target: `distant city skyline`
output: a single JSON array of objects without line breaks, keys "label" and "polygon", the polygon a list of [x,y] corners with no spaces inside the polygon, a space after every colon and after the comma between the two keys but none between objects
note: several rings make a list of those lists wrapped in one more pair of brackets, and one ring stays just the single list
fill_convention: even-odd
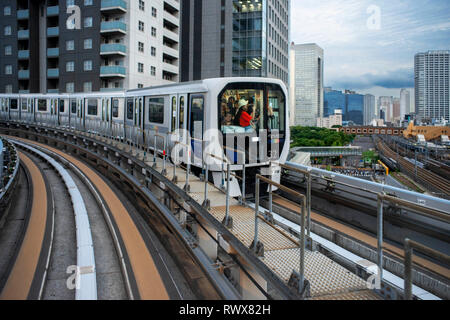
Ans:
[{"label": "distant city skyline", "polygon": [[291,40],[297,44],[308,43],[316,43],[324,49],[324,85],[332,87],[336,90],[350,89],[362,94],[372,94],[378,97],[383,96],[400,97],[400,90],[404,88],[411,92],[411,104],[414,105],[414,55],[419,52],[431,50],[448,50],[450,46],[448,39],[450,39],[450,2],[445,0],[388,1],[382,0],[376,2],[365,0],[323,0],[319,2],[314,0],[292,1],[292,13]]}]

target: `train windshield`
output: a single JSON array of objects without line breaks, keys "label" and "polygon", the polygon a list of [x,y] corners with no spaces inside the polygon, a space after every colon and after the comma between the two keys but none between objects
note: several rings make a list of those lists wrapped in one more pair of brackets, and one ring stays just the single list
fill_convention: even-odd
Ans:
[{"label": "train windshield", "polygon": [[235,83],[227,86],[219,96],[219,116],[220,126],[223,134],[250,133],[254,133],[259,134],[260,130],[266,130],[269,132],[276,130],[282,135],[285,133],[286,99],[285,95],[280,86],[273,84],[245,83]]}]

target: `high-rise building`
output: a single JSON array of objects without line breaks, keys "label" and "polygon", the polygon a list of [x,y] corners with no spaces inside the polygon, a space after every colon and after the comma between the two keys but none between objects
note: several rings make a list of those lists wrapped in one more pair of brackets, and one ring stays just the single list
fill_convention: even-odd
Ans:
[{"label": "high-rise building", "polygon": [[357,125],[363,125],[364,121],[364,95],[358,94],[354,91],[346,90],[345,93],[346,101],[346,105],[344,117],[344,121],[351,121]]},{"label": "high-rise building", "polygon": [[394,98],[393,101],[393,121],[396,122],[400,121],[401,119],[401,100],[398,98]]},{"label": "high-rise building", "polygon": [[382,111],[382,114],[380,111],[380,119],[382,119],[386,122],[390,123],[393,122],[393,97],[391,96],[380,96],[378,100],[378,110]]},{"label": "high-rise building", "polygon": [[450,51],[429,51],[424,53],[419,53],[415,55],[415,109],[418,120],[422,120],[439,121],[443,119],[450,121],[450,101],[449,97],[450,73]]},{"label": "high-rise building", "polygon": [[401,118],[402,122],[405,117],[405,115],[410,113],[410,105],[411,103],[410,94],[409,90],[405,89],[401,89],[400,94],[400,120]]},{"label": "high-rise building", "polygon": [[291,48],[295,62],[294,68],[291,70],[290,77],[291,86],[294,90],[290,92],[291,96],[291,103],[295,105],[295,125],[308,126],[315,126],[317,122],[317,118],[322,118],[324,114],[323,92],[323,77],[324,55],[323,49],[315,44],[304,44],[296,45],[292,43]]},{"label": "high-rise building", "polygon": [[3,0],[0,7],[1,26],[0,49],[0,92],[72,92],[103,91],[136,88],[178,81],[179,69],[179,56],[178,52],[180,5],[178,0],[135,0],[131,1],[119,0]]},{"label": "high-rise building", "polygon": [[376,119],[376,109],[375,96],[374,96],[370,94],[366,94],[364,97],[364,125],[370,125],[371,121],[375,119]]},{"label": "high-rise building", "polygon": [[340,110],[344,113],[346,106],[346,100],[345,95],[342,91],[334,90],[330,87],[325,87],[324,90],[324,116],[326,117],[334,114],[336,110]]},{"label": "high-rise building", "polygon": [[268,77],[282,79],[287,85],[289,78],[289,16],[290,0],[213,0],[182,0],[181,5],[182,14],[181,21],[181,81],[188,81],[218,77],[248,76],[257,77]]}]

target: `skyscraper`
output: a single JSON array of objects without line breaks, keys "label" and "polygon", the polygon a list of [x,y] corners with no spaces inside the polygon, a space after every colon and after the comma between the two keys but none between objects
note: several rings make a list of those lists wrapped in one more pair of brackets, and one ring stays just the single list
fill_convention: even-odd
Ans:
[{"label": "skyscraper", "polygon": [[346,107],[344,117],[344,121],[351,121],[357,125],[363,125],[364,121],[364,95],[358,94],[353,91],[347,90],[345,91],[346,103]]},{"label": "skyscraper", "polygon": [[296,45],[293,43],[291,47],[295,61],[295,65],[290,74],[291,85],[295,90],[290,92],[291,96],[291,103],[295,103],[295,125],[310,126],[315,126],[317,122],[316,118],[322,118],[324,113],[323,94],[323,79],[324,53],[322,48],[315,44],[306,44]]},{"label": "skyscraper", "polygon": [[415,107],[418,120],[440,121],[441,119],[450,120],[450,101],[449,97],[450,73],[450,51],[430,51],[423,53],[419,53],[415,55]]},{"label": "skyscraper", "polygon": [[343,114],[346,108],[346,99],[344,94],[342,91],[334,90],[330,87],[325,87],[324,90],[324,117],[327,117],[331,115],[334,115],[335,111],[339,109],[343,112],[341,113]]},{"label": "skyscraper", "polygon": [[289,71],[289,16],[290,0],[213,0],[184,0],[180,3],[182,7],[181,58],[181,81],[189,81],[217,77],[247,76],[260,77],[271,77],[281,79],[287,84]]},{"label": "skyscraper", "polygon": [[178,80],[178,55],[180,5],[178,1],[170,0],[156,0],[152,1],[98,0],[2,0],[0,12],[2,23],[0,42],[0,75],[0,92],[62,92],[103,91],[144,87]]},{"label": "skyscraper", "polygon": [[405,119],[405,115],[410,113],[410,103],[411,105],[410,98],[410,94],[409,90],[405,89],[401,89],[400,94],[400,117],[402,122]]},{"label": "skyscraper", "polygon": [[378,110],[383,111],[382,115],[384,116],[383,119],[380,115],[380,118],[384,120],[386,122],[393,122],[393,97],[391,96],[380,96],[378,100]]},{"label": "skyscraper", "polygon": [[374,96],[370,94],[366,94],[364,97],[364,125],[370,125],[371,121],[375,119],[376,119],[376,109],[375,96]]},{"label": "skyscraper", "polygon": [[398,98],[394,98],[393,101],[393,122],[397,122],[401,120],[401,100]]}]

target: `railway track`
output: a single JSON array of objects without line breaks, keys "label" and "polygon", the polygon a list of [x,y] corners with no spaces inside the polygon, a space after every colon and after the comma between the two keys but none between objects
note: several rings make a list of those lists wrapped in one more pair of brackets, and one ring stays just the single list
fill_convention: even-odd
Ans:
[{"label": "railway track", "polygon": [[[29,183],[24,185],[24,193],[29,190],[29,217],[23,220],[30,221],[23,226],[22,236],[17,247],[11,249],[9,267],[4,268],[3,282],[0,282],[0,299],[61,299],[65,300],[80,299],[97,299],[106,300],[129,299],[191,299],[196,296],[186,285],[183,277],[157,237],[145,224],[140,217],[132,202],[128,201],[124,194],[84,163],[56,149],[34,142],[15,138],[16,145],[22,149],[20,156],[24,163],[24,171],[29,172]],[[67,268],[73,266],[78,267],[81,289],[69,286]],[[63,177],[50,162],[51,158],[60,165],[72,179],[74,185],[68,185]],[[75,211],[84,205],[86,209],[86,220]],[[0,232],[0,239],[8,242],[7,235],[12,233],[11,228],[9,232]],[[74,189],[78,190],[81,199],[73,200]],[[92,296],[79,294],[84,289],[92,292]],[[92,232],[90,244],[87,234]],[[92,253],[79,251],[87,248]],[[82,228],[90,223],[91,228]],[[102,199],[108,199],[107,205]],[[90,279],[83,279],[85,275]]]},{"label": "railway track", "polygon": [[[422,183],[431,188],[445,195],[445,197],[450,198],[450,182],[446,179],[428,170],[418,167],[417,168],[417,177]],[[381,151],[386,157],[394,159],[398,159],[400,166],[405,170],[407,174],[414,177],[415,173],[415,166],[401,157],[397,157],[397,154],[391,149],[383,142],[380,139],[376,144],[379,151]]]}]

